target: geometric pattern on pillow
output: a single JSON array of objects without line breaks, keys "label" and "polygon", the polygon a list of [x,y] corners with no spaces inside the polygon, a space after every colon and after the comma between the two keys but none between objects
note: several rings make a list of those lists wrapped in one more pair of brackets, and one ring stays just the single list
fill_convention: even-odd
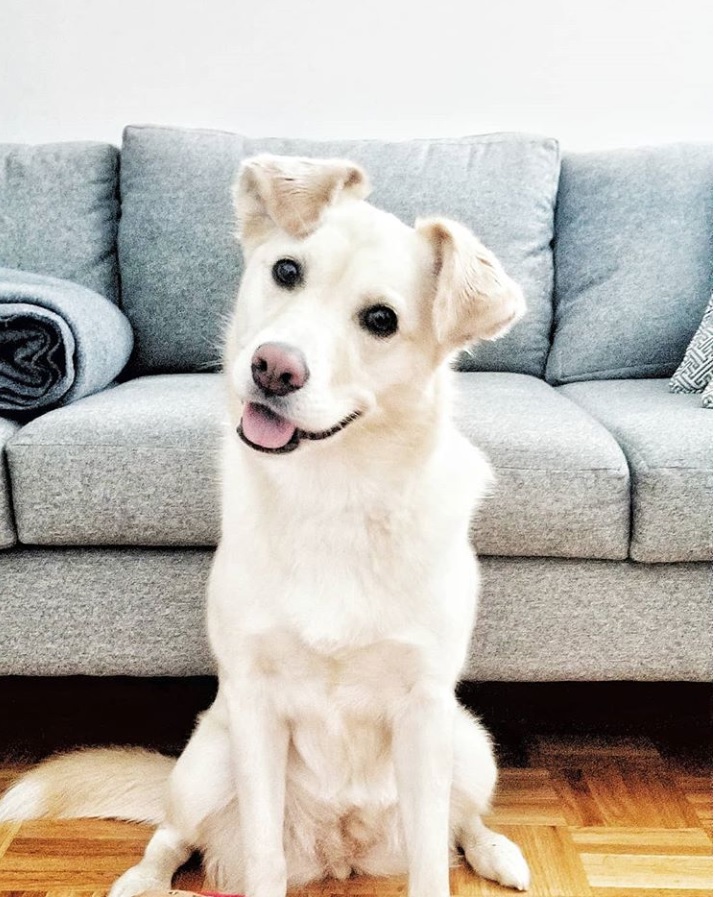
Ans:
[{"label": "geometric pattern on pillow", "polygon": [[712,376],[706,387],[703,394],[702,407],[712,409],[713,407],[713,381]]},{"label": "geometric pattern on pillow", "polygon": [[694,393],[703,392],[712,378],[713,370],[713,300],[711,296],[703,318],[686,351],[684,358],[670,381],[669,387],[671,392],[682,393]]}]

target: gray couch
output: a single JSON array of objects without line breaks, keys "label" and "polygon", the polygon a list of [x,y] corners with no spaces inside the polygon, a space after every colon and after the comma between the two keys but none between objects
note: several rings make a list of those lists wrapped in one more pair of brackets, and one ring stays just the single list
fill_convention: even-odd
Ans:
[{"label": "gray couch", "polygon": [[521,134],[409,142],[252,140],[225,133],[130,126],[120,151],[106,145],[0,146],[0,265],[74,280],[116,301],[132,323],[135,343],[132,357],[117,385],[30,419],[0,418],[0,674],[201,674],[213,669],[203,632],[203,593],[218,526],[216,457],[223,391],[217,370],[222,322],[234,296],[242,262],[233,235],[229,186],[240,159],[257,151],[347,156],[365,165],[374,183],[373,201],[410,222],[418,215],[442,213],[470,224],[524,288],[531,312],[505,339],[464,354],[459,363],[457,412],[461,428],[490,455],[499,481],[474,523],[474,543],[483,561],[483,598],[465,678],[495,680],[637,679],[706,680],[711,676],[712,413],[702,408],[699,395],[671,395],[667,385],[702,317],[712,290],[711,147],[686,145],[561,156],[556,141]]}]

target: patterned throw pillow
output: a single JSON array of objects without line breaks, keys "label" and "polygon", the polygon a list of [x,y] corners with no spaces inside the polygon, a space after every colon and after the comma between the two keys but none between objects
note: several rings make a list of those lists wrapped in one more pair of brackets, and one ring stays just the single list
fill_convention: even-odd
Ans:
[{"label": "patterned throw pillow", "polygon": [[670,381],[670,391],[678,393],[694,393],[703,392],[711,381],[713,372],[713,301],[711,296],[702,321],[691,341],[687,349],[683,360]]},{"label": "patterned throw pillow", "polygon": [[703,394],[702,407],[713,409],[713,383],[712,376],[706,387]]}]

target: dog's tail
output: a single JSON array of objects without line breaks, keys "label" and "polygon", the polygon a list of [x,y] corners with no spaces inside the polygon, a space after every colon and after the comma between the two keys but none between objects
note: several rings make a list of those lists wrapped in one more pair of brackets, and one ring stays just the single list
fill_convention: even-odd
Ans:
[{"label": "dog's tail", "polygon": [[165,800],[169,776],[176,760],[159,754],[141,749],[109,748],[82,750],[53,757],[21,776],[0,799],[0,823],[42,818],[77,818],[81,817],[112,818],[160,825],[165,820]]}]

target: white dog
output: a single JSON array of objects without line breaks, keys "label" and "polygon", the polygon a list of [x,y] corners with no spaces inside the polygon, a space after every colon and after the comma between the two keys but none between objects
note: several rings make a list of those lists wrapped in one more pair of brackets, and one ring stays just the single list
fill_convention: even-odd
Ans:
[{"label": "white dog", "polygon": [[463,346],[502,335],[525,311],[523,296],[492,254],[465,227],[445,219],[418,220],[414,229],[366,203],[368,181],[360,167],[345,161],[259,156],[245,161],[234,192],[246,267],[227,341],[225,361],[229,423],[222,448],[222,534],[208,586],[207,628],[219,671],[219,695],[199,723],[178,762],[140,751],[92,750],[57,758],[29,773],[0,800],[0,820],[50,816],[112,816],[158,823],[143,859],[116,882],[111,897],[132,897],[146,890],[170,889],[173,872],[198,848],[214,887],[254,897],[285,897],[286,889],[328,876],[409,874],[409,897],[449,897],[449,866],[460,848],[476,873],[521,890],[528,886],[529,871],[518,847],[483,824],[497,776],[489,735],[455,700],[455,688],[470,641],[478,591],[478,569],[468,538],[469,519],[491,476],[485,458],[458,433],[450,417],[450,358]]}]

